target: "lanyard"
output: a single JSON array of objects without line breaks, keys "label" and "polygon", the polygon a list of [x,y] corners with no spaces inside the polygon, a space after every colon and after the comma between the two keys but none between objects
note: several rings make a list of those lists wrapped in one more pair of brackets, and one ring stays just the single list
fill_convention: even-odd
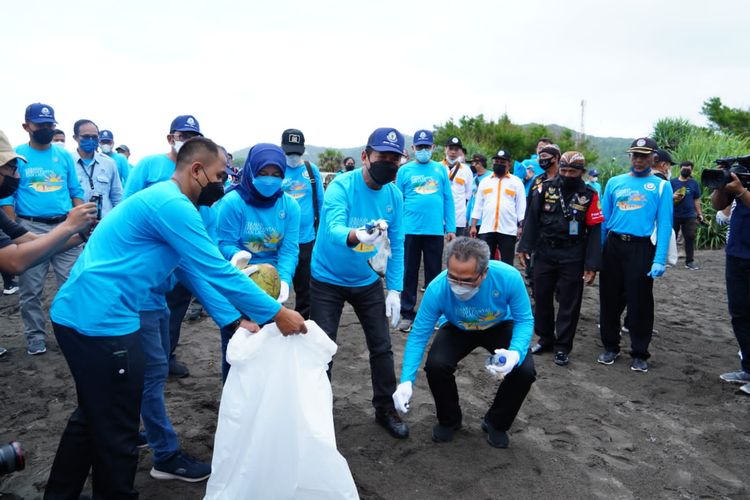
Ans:
[{"label": "lanyard", "polygon": [[[563,214],[564,218],[569,220],[573,218],[577,215],[577,210],[575,209],[572,210],[572,214],[569,212],[564,200],[564,193],[560,187],[560,195],[559,199]],[[573,193],[571,200],[573,199],[573,196],[577,196],[577,193]]]},{"label": "lanyard", "polygon": [[81,163],[82,168],[88,179],[91,190],[95,189],[94,188],[93,178],[94,168],[96,164],[96,160],[92,158],[92,162],[90,164],[91,169],[90,173],[86,171],[86,166],[83,162],[83,159],[79,159],[80,165]]}]

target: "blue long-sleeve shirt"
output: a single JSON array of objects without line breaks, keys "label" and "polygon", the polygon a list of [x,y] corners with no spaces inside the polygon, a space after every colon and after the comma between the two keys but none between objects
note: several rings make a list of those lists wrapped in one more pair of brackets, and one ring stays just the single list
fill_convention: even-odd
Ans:
[{"label": "blue long-sleeve shirt", "polygon": [[657,238],[654,262],[665,265],[672,232],[673,202],[672,196],[673,192],[670,183],[653,175],[640,177],[627,173],[612,178],[607,182],[602,199],[602,211],[604,218],[602,237],[604,241],[609,231],[641,237],[649,237],[657,226]]},{"label": "blue long-sleeve shirt", "polygon": [[414,161],[399,167],[395,185],[403,192],[404,202],[404,220],[405,234],[424,235],[443,235],[447,233],[456,231],[455,211],[452,192],[447,171],[444,166],[437,162],[431,161],[424,164]]},{"label": "blue long-sleeve shirt", "polygon": [[136,167],[129,173],[124,192],[124,199],[147,187],[153,184],[170,179],[175,169],[175,163],[165,154],[158,154],[145,157],[139,161]]},{"label": "blue long-sleeve shirt", "polygon": [[177,266],[193,277],[207,282],[241,312],[261,323],[271,320],[282,307],[222,257],[215,243],[210,240],[198,211],[192,203],[173,182],[165,182],[135,194],[116,207],[97,227],[74,266],[69,277],[54,299],[50,313],[52,320],[90,336],[113,336],[129,334],[139,330],[142,304],[149,291],[164,283]]},{"label": "blue long-sleeve shirt", "polygon": [[434,325],[438,320],[442,324],[446,321],[471,335],[472,331],[485,330],[503,321],[513,320],[513,330],[509,349],[519,353],[519,365],[524,361],[532,337],[534,321],[528,294],[521,274],[513,267],[499,261],[490,261],[487,274],[475,296],[466,301],[459,300],[451,290],[447,278],[447,269],[438,275],[427,287],[405,346],[401,377],[400,382],[414,381],[428,343],[434,332]]},{"label": "blue long-sleeve shirt", "polygon": [[297,201],[300,207],[300,224],[299,243],[308,243],[315,240],[313,195],[317,197],[319,210],[322,211],[324,196],[323,185],[318,168],[314,163],[310,163],[316,183],[316,192],[312,193],[312,187],[307,169],[304,163],[302,163],[296,167],[287,166],[284,179],[282,185],[282,189],[293,198]]},{"label": "blue long-sleeve shirt", "polygon": [[250,251],[253,256],[251,264],[270,263],[276,267],[281,280],[290,284],[297,265],[299,252],[300,212],[299,204],[289,195],[283,194],[272,207],[256,207],[245,202],[237,191],[231,191],[221,201],[218,212],[217,232],[219,249],[226,259],[230,260],[234,254],[242,250]]},{"label": "blue long-sleeve shirt", "polygon": [[62,148],[54,146],[42,151],[33,148],[28,144],[23,144],[15,148],[16,153],[25,157],[27,162],[18,161],[18,171],[20,178],[18,190],[11,196],[0,200],[0,206],[15,206],[15,211],[17,215],[36,217],[52,217],[65,215],[72,207],[72,198],[83,199],[84,193],[79,182],[72,156]]},{"label": "blue long-sleeve shirt", "polygon": [[353,247],[348,246],[347,241],[350,230],[360,228],[372,220],[383,219],[389,224],[388,232],[391,248],[391,256],[388,260],[386,272],[386,287],[390,290],[401,291],[403,286],[404,252],[403,208],[403,194],[392,182],[378,190],[368,187],[364,180],[362,169],[357,169],[334,178],[326,190],[318,235],[313,251],[311,267],[312,275],[316,280],[340,286],[350,287],[369,286],[378,279],[378,274],[368,265],[368,259],[376,255],[377,251],[375,246],[360,243]]}]

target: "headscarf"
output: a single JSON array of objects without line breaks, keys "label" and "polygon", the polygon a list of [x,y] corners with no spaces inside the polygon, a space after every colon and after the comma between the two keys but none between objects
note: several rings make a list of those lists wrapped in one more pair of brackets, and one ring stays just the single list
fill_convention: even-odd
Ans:
[{"label": "headscarf", "polygon": [[269,207],[274,205],[276,201],[284,192],[281,188],[269,197],[262,196],[253,185],[253,180],[262,169],[269,165],[273,165],[279,168],[284,179],[286,168],[286,157],[282,149],[277,145],[266,143],[259,143],[251,148],[240,175],[239,183],[230,187],[226,193],[236,189],[243,200],[250,205],[261,207]]}]

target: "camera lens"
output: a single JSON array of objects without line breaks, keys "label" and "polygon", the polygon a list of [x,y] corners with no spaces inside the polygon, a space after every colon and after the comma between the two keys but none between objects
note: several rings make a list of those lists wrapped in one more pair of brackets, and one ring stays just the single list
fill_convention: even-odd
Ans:
[{"label": "camera lens", "polygon": [[19,443],[17,442],[12,442],[8,444],[0,446],[0,475],[8,474],[17,471],[23,470],[25,466],[25,462],[23,452]]}]

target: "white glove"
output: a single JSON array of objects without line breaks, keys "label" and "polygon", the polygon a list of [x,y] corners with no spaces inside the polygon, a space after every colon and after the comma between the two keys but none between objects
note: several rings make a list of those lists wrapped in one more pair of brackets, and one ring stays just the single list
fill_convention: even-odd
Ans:
[{"label": "white glove", "polygon": [[248,262],[252,259],[252,255],[250,252],[242,250],[242,251],[237,252],[231,257],[230,263],[235,267],[239,269],[243,269],[243,268],[247,267]]},{"label": "white glove", "polygon": [[497,349],[494,351],[496,356],[505,356],[506,362],[502,365],[491,365],[487,367],[487,370],[496,376],[501,379],[508,375],[513,370],[520,360],[520,356],[517,351],[504,349]]},{"label": "white glove", "polygon": [[252,266],[248,266],[241,270],[242,273],[249,277],[253,274],[258,271],[258,266],[256,265],[250,265]]},{"label": "white glove", "polygon": [[400,311],[401,307],[400,302],[400,293],[393,290],[389,290],[386,297],[385,301],[386,317],[390,318],[390,323],[392,329],[397,327],[400,316]]},{"label": "white glove", "polygon": [[368,232],[365,227],[361,227],[356,230],[355,235],[361,244],[362,243],[368,245],[375,245],[380,242],[383,236],[383,232],[377,228],[373,228],[371,231],[373,232]]},{"label": "white glove", "polygon": [[289,285],[286,281],[281,281],[280,284],[280,291],[279,295],[277,299],[277,302],[283,304],[289,297]]},{"label": "white glove", "polygon": [[392,396],[393,401],[396,409],[400,412],[405,414],[408,412],[410,404],[409,403],[412,396],[412,382],[407,381],[399,384],[396,390]]}]

